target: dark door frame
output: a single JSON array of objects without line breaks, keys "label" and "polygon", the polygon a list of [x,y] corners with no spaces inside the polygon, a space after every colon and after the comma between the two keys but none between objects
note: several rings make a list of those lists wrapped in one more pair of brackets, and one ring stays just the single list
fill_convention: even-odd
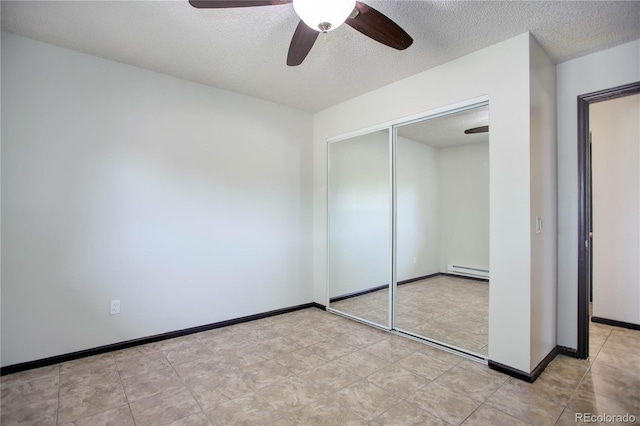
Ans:
[{"label": "dark door frame", "polygon": [[578,109],[578,253],[578,337],[576,357],[586,359],[589,355],[589,315],[591,282],[590,237],[589,233],[591,229],[591,208],[590,204],[591,198],[591,168],[589,126],[589,105],[595,103],[640,93],[640,81],[629,84],[582,95],[577,97]]}]

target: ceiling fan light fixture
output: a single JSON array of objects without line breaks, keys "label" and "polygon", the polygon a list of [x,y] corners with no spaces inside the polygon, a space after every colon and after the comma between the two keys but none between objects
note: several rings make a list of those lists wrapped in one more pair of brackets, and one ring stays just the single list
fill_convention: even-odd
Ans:
[{"label": "ceiling fan light fixture", "polygon": [[326,32],[334,30],[343,24],[355,8],[356,0],[293,0],[293,5],[294,9],[297,14],[307,26],[319,32]]}]

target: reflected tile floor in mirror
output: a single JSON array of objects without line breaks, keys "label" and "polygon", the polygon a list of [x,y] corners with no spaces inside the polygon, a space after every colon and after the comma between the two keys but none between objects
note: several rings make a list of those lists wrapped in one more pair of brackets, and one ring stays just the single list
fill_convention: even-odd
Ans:
[{"label": "reflected tile floor in mirror", "polygon": [[[483,355],[488,355],[489,282],[441,275],[434,277],[397,286],[396,328],[439,341]],[[388,291],[386,289],[332,303],[331,307],[342,312],[383,324],[388,324]]]},{"label": "reflected tile floor in mirror", "polygon": [[389,321],[389,290],[386,288],[358,296],[350,297],[330,304],[331,308],[381,325],[387,328]]},{"label": "reflected tile floor in mirror", "polygon": [[287,314],[5,376],[1,380],[1,425],[224,425],[245,424],[268,425],[510,425],[575,425],[575,413],[610,414],[630,413],[640,418],[640,332],[596,324],[590,326],[591,356],[587,361],[558,356],[534,384],[525,383],[489,369],[485,366],[416,342],[313,308]]}]

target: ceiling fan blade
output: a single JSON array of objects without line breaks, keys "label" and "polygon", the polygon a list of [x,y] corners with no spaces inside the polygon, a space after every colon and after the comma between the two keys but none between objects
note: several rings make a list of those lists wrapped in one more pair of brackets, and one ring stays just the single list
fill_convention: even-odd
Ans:
[{"label": "ceiling fan blade", "polygon": [[295,31],[288,51],[287,64],[289,66],[296,66],[301,64],[304,60],[313,46],[320,32],[314,30],[309,27],[301,20],[298,25]]},{"label": "ceiling fan blade", "polygon": [[465,130],[464,133],[467,134],[485,133],[489,132],[489,127],[488,125],[486,126],[482,126]]},{"label": "ceiling fan blade", "polygon": [[189,0],[190,5],[196,8],[204,9],[215,8],[232,8],[243,7],[266,6],[274,5],[289,4],[291,1],[281,0]]},{"label": "ceiling fan blade", "polygon": [[356,2],[357,16],[346,19],[346,23],[350,26],[363,34],[379,42],[388,46],[399,50],[403,50],[407,48],[413,43],[413,39],[399,26],[389,18],[380,12],[361,2]]}]

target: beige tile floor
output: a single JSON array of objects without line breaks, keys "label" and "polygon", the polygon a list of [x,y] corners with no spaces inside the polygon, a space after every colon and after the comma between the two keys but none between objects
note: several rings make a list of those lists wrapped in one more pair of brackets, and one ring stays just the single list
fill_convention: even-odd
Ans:
[{"label": "beige tile floor", "polygon": [[[488,355],[488,332],[489,286],[488,282],[448,276],[438,276],[397,286],[396,328],[411,332],[420,336],[431,338],[469,351],[484,355]],[[388,324],[388,290],[378,291],[332,303],[331,307],[343,312],[384,325]]]},{"label": "beige tile floor", "polygon": [[522,382],[491,370],[485,366],[427,346],[317,309],[313,308],[278,316],[1,377],[1,425],[228,425],[241,424],[274,425],[533,425],[574,424],[575,412],[618,414],[631,413],[640,419],[640,332],[591,324],[591,358],[585,361],[558,356],[534,384]]}]

